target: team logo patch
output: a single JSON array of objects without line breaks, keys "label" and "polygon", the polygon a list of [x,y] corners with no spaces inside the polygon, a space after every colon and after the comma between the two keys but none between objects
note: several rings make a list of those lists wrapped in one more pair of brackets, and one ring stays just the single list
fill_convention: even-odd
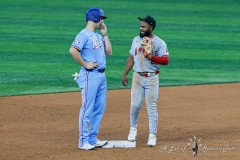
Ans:
[{"label": "team logo patch", "polygon": [[166,49],[166,53],[164,54],[169,55],[168,49]]},{"label": "team logo patch", "polygon": [[74,43],[75,44],[79,44],[81,42],[79,40],[75,40]]}]

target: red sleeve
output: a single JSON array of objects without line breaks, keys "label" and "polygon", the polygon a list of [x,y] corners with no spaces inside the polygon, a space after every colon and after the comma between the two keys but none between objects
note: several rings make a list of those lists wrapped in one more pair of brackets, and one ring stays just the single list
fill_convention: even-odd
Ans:
[{"label": "red sleeve", "polygon": [[152,60],[151,58],[152,62],[163,65],[168,65],[169,61],[169,57],[165,55],[165,56],[160,57],[154,56],[152,56]]}]

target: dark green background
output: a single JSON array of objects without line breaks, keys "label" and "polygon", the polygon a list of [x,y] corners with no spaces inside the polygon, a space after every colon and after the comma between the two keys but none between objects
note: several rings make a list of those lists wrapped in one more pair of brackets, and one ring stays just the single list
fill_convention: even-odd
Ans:
[{"label": "dark green background", "polygon": [[[3,0],[0,6],[0,96],[31,94],[57,92],[79,91],[79,89],[76,83],[72,79],[71,75],[79,70],[79,66],[72,58],[68,51],[71,44],[78,32],[86,26],[85,13],[88,8],[95,7],[99,7],[103,9],[108,18],[105,22],[107,24],[109,37],[113,46],[113,55],[107,58],[107,67],[106,74],[108,82],[108,88],[112,89],[131,88],[121,86],[121,77],[129,52],[132,40],[135,36],[139,34],[139,25],[138,16],[152,15],[157,21],[157,25],[154,33],[160,37],[167,43],[170,54],[170,65],[161,67],[160,86],[170,86],[204,84],[240,82],[240,5],[239,0],[161,0],[148,1],[146,0],[105,0],[101,1],[77,0],[43,0],[39,1],[33,0]],[[128,77],[131,82],[132,71]]]}]

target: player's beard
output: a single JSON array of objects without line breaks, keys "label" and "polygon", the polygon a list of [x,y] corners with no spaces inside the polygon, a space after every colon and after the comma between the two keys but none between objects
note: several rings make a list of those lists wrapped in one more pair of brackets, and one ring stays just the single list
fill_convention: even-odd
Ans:
[{"label": "player's beard", "polygon": [[150,35],[150,31],[149,30],[143,33],[145,34],[142,34],[140,30],[140,34],[139,34],[141,38],[146,37],[144,36],[149,37]]}]

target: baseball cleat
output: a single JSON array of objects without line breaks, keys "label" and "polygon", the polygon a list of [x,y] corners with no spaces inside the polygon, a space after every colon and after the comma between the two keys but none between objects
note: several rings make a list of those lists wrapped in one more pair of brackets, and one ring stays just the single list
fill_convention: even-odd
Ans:
[{"label": "baseball cleat", "polygon": [[130,130],[128,137],[128,141],[132,141],[130,142],[136,141],[137,129],[138,128],[135,128],[131,127]]},{"label": "baseball cleat", "polygon": [[98,141],[94,144],[92,145],[96,147],[96,148],[100,148],[104,146],[109,142],[105,140],[105,141],[96,140]]},{"label": "baseball cleat", "polygon": [[84,144],[83,146],[79,147],[79,149],[84,150],[92,150],[96,147],[92,145],[91,145],[88,143]]},{"label": "baseball cleat", "polygon": [[152,147],[156,146],[156,143],[157,139],[155,134],[149,134],[148,143],[146,144],[150,147]]}]

